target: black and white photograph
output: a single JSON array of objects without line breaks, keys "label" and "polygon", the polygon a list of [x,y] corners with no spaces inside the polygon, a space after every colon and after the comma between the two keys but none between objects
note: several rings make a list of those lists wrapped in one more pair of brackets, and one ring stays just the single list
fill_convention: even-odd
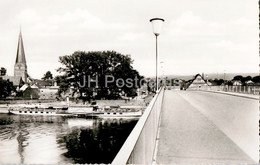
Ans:
[{"label": "black and white photograph", "polygon": [[260,161],[260,50],[260,13],[260,0],[129,0],[0,0],[0,164],[50,164],[54,165],[65,164],[110,164],[114,165],[133,164],[163,164],[186,165],[190,164],[217,165],[239,165],[244,164],[257,165]]}]

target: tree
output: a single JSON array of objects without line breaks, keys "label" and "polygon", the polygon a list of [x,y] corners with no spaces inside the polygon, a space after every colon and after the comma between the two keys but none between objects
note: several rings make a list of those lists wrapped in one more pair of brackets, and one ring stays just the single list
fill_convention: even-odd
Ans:
[{"label": "tree", "polygon": [[57,76],[55,77],[55,81],[56,81],[58,86],[59,86],[58,94],[60,97],[61,93],[66,92],[69,87],[69,83],[66,78],[66,76]]},{"label": "tree", "polygon": [[246,81],[252,80],[252,77],[251,76],[247,76],[243,78],[245,82]]},{"label": "tree", "polygon": [[236,80],[241,82],[243,84],[241,85],[246,85],[246,81],[252,80],[252,77],[250,76],[242,77],[244,76],[238,75],[234,77],[233,80]]},{"label": "tree", "polygon": [[228,81],[227,84],[228,86],[232,86],[233,85],[232,81]]},{"label": "tree", "polygon": [[243,77],[244,76],[238,75],[234,77],[233,80],[235,80],[242,81]]},{"label": "tree", "polygon": [[5,76],[7,71],[6,68],[2,67],[1,66],[0,72],[0,76]]},{"label": "tree", "polygon": [[208,81],[213,85],[220,85],[224,84],[225,81],[223,79],[219,79],[215,78],[214,80],[210,79]]},{"label": "tree", "polygon": [[252,80],[254,83],[258,83],[259,85],[260,81],[260,76],[256,76],[252,78]]},{"label": "tree", "polygon": [[246,82],[253,79],[252,78],[251,76],[245,76],[247,77],[242,77],[241,81],[242,85],[246,85]]},{"label": "tree", "polygon": [[221,85],[225,82],[224,81],[223,79],[219,79],[217,83],[217,85]]},{"label": "tree", "polygon": [[47,71],[42,78],[42,80],[49,80],[53,79],[53,75],[52,74],[50,71]]},{"label": "tree", "polygon": [[[90,99],[94,98],[93,93],[96,93],[96,98],[101,98],[112,99],[118,98],[122,95],[132,97],[136,95],[136,89],[141,86],[142,78],[137,71],[133,69],[131,65],[133,61],[129,56],[118,53],[114,51],[93,51],[89,52],[79,51],[75,51],[72,55],[68,55],[60,57],[59,60],[64,66],[63,68],[59,68],[58,71],[63,73],[63,78],[65,82],[70,84],[64,88],[73,88],[73,94],[79,93],[81,98]],[[130,87],[126,85],[127,79],[132,80],[136,80],[134,85]]]},{"label": "tree", "polygon": [[1,77],[0,80],[0,99],[5,98],[8,96],[10,96],[13,91],[15,91],[15,86],[14,88],[13,83],[8,80],[3,80]]}]

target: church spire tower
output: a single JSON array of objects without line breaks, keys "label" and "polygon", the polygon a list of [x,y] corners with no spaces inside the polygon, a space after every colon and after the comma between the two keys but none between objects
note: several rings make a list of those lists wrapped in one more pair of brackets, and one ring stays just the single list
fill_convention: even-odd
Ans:
[{"label": "church spire tower", "polygon": [[22,36],[21,29],[20,30],[20,35],[19,33],[18,43],[16,59],[14,69],[14,76],[17,77],[21,77],[24,82],[27,83],[27,68],[25,55],[24,50],[24,48]]}]

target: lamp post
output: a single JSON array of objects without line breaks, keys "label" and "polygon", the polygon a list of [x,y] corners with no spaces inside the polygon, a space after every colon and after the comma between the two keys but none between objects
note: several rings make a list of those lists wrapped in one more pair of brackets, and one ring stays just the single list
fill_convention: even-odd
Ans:
[{"label": "lamp post", "polygon": [[161,31],[162,24],[164,21],[164,19],[160,18],[153,18],[151,19],[150,20],[151,24],[152,22],[153,31],[154,35],[155,33],[156,41],[156,94],[158,91],[158,61],[157,63],[158,59],[158,48],[157,39]]},{"label": "lamp post", "polygon": [[224,85],[225,83],[226,71],[225,69],[224,72]]},{"label": "lamp post", "polygon": [[161,68],[161,75],[162,79],[161,77],[162,81],[162,86],[166,85],[165,84],[164,77],[164,67],[163,69],[164,65],[164,62],[162,61],[160,62]]}]

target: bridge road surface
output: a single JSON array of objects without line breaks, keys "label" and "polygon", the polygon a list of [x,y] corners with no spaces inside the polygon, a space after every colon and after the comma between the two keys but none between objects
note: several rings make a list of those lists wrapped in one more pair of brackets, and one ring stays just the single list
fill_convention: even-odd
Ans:
[{"label": "bridge road surface", "polygon": [[199,91],[182,91],[166,90],[165,93],[162,108],[161,121],[159,129],[159,139],[156,157],[156,163],[161,164],[226,164],[257,163],[259,159],[259,141],[258,130],[259,104],[258,100],[222,94]]}]

